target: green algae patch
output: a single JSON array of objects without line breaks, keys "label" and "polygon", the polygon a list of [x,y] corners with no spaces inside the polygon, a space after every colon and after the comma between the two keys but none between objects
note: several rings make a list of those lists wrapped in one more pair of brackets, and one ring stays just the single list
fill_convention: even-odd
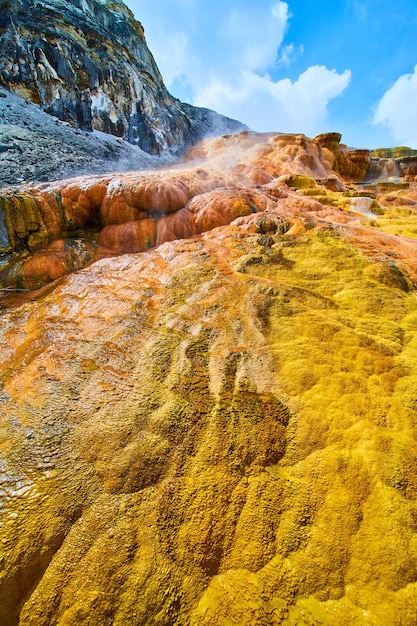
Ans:
[{"label": "green algae patch", "polygon": [[371,156],[375,158],[392,158],[413,157],[417,156],[417,150],[410,148],[406,146],[398,146],[393,148],[379,148],[371,151]]},{"label": "green algae patch", "polygon": [[310,197],[314,197],[315,200],[326,206],[333,206],[345,210],[349,210],[350,206],[349,196],[341,192],[329,190],[326,189],[322,186],[317,186],[315,187],[297,188],[298,193],[304,196]]},{"label": "green algae patch", "polygon": [[48,234],[43,221],[38,204],[35,198],[28,193],[22,192],[8,192],[0,197],[0,210],[3,215],[3,220],[4,226],[7,231],[7,238],[10,250],[18,249],[21,244],[26,240],[29,251],[33,251],[43,247],[48,243]]},{"label": "green algae patch", "polygon": [[321,187],[309,187],[305,188],[302,188],[298,189],[299,193],[305,196],[311,196],[313,197],[318,196],[322,196],[326,195],[323,188]]},{"label": "green algae patch", "polygon": [[317,183],[315,179],[305,175],[299,174],[291,174],[287,175],[281,176],[279,180],[284,183],[290,187],[297,189],[312,189],[317,187]]},{"label": "green algae patch", "polygon": [[[380,210],[376,209],[371,209],[371,211],[378,214],[378,218],[374,225],[381,229],[382,231],[392,235],[415,238],[417,237],[417,212],[413,206],[401,206],[402,197],[398,197],[398,204],[394,202],[391,206],[385,206],[381,207],[378,203]],[[407,197],[403,202],[407,202]]]},{"label": "green algae patch", "polygon": [[390,212],[389,214],[385,213],[383,218],[378,218],[377,225],[381,230],[389,234],[405,237],[417,238],[417,216],[415,215],[404,217],[395,213]]}]

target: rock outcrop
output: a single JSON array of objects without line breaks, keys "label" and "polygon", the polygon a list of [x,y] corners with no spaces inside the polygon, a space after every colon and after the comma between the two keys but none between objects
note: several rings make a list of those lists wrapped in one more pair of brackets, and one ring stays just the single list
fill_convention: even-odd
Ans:
[{"label": "rock outcrop", "polygon": [[330,160],[331,166],[345,181],[355,182],[381,180],[385,180],[389,178],[402,178],[413,181],[417,175],[417,151],[406,147],[400,147],[385,149],[370,150],[349,148],[341,143],[341,133],[324,133],[315,137],[315,141],[322,147]]},{"label": "rock outcrop", "polygon": [[152,169],[173,162],[174,158],[167,155],[157,157],[146,153],[137,146],[132,145],[122,139],[104,133],[94,132],[87,132],[74,128],[41,110],[38,106],[28,102],[0,87],[0,187],[32,181],[51,181],[81,174],[102,174],[106,172],[141,169]]},{"label": "rock outcrop", "polygon": [[79,129],[90,130],[94,129],[120,137],[152,154],[158,154],[166,150],[177,153],[207,135],[233,131],[243,128],[240,123],[222,116],[208,109],[198,108],[180,102],[169,94],[153,58],[147,47],[142,26],[136,21],[128,8],[119,0],[7,0],[0,3],[0,84],[16,94],[39,105],[47,112]]},{"label": "rock outcrop", "polygon": [[362,181],[366,178],[371,162],[371,154],[370,150],[350,149],[344,144],[340,144],[341,138],[341,133],[325,133],[316,137],[315,141],[319,143],[325,150],[333,155],[332,167],[347,181]]},{"label": "rock outcrop", "polygon": [[391,158],[400,159],[404,158],[417,157],[417,150],[404,146],[398,146],[393,148],[381,148],[372,150],[371,155],[374,158]]}]

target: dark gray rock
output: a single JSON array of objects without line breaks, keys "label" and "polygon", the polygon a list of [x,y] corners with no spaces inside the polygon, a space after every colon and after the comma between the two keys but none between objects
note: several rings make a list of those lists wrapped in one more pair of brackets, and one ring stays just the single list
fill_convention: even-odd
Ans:
[{"label": "dark gray rock", "polygon": [[126,6],[119,0],[0,0],[0,84],[14,93],[41,106],[44,111],[82,130],[94,129],[120,137],[151,154],[159,154],[165,151],[178,154],[205,136],[233,132],[244,128],[240,123],[208,110],[182,103],[168,93],[153,57],[147,47],[143,29]]},{"label": "dark gray rock", "polygon": [[6,224],[6,216],[4,212],[0,206],[0,266],[1,264],[1,257],[3,252],[8,250],[10,245],[9,241],[8,230]]},{"label": "dark gray rock", "polygon": [[146,153],[137,146],[132,145],[119,138],[99,132],[86,132],[72,128],[69,124],[47,114],[38,107],[0,88],[0,187],[35,181],[49,181],[81,174],[101,174],[106,172],[145,169],[151,169],[175,161],[171,155],[153,156]]}]

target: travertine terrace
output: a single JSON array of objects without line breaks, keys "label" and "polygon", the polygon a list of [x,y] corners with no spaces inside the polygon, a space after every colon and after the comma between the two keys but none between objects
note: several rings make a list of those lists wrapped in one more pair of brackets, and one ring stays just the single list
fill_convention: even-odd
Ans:
[{"label": "travertine terrace", "polygon": [[1,491],[1,531],[0,626],[157,625],[252,625],[413,626],[417,621],[416,336],[417,189],[411,163],[402,177],[364,183],[373,157],[366,151],[348,151],[335,133],[311,140],[301,135],[242,133],[202,142],[175,169],[71,180],[1,190],[0,242],[3,247],[3,293],[0,331]]}]

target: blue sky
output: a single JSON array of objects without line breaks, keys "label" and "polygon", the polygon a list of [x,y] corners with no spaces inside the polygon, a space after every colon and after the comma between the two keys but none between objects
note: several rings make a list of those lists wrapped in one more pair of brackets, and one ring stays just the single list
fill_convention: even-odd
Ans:
[{"label": "blue sky", "polygon": [[205,106],[244,122],[255,131],[302,132],[309,136],[328,131],[339,131],[349,146],[373,148],[406,145],[417,148],[417,0],[407,0],[257,0],[124,0],[145,28],[145,36],[170,92],[178,98],[199,106]]}]

